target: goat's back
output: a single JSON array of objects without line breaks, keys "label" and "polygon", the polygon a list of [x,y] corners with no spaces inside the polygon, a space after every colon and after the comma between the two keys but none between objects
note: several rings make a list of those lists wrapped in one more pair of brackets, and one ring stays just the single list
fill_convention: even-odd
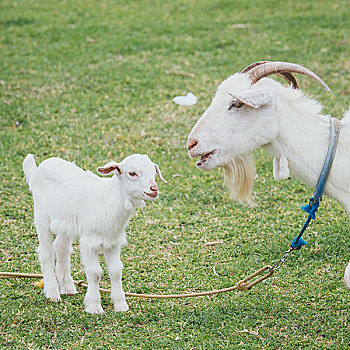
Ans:
[{"label": "goat's back", "polygon": [[75,201],[89,201],[100,193],[109,179],[100,178],[89,171],[85,171],[70,162],[57,158],[49,158],[41,163],[32,175],[31,182],[31,190],[36,201],[49,206],[70,207]]},{"label": "goat's back", "polygon": [[38,167],[35,176],[35,181],[37,182],[46,180],[54,182],[61,185],[68,184],[75,185],[80,185],[85,182],[98,182],[102,179],[95,175],[89,171],[85,171],[78,167],[72,163],[59,158],[54,157],[43,161]]}]

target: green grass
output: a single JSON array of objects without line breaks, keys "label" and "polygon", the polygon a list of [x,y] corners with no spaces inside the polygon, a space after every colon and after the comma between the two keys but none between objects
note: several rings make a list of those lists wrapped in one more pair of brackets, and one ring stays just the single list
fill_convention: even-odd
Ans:
[{"label": "green grass", "polygon": [[[123,287],[129,292],[173,293],[208,290],[230,286],[251,272],[278,259],[299,230],[306,217],[298,208],[306,202],[313,191],[294,179],[282,182],[272,181],[272,157],[260,150],[255,151],[258,173],[255,189],[256,207],[231,204],[220,171],[201,172],[187,156],[186,139],[194,123],[209,104],[219,81],[257,60],[285,60],[302,64],[318,73],[332,88],[333,94],[326,94],[319,85],[306,78],[300,78],[302,88],[325,104],[325,112],[340,117],[349,106],[350,36],[350,9],[346,0],[201,1],[90,1],[18,1],[2,0],[0,7],[0,167],[1,202],[0,271],[40,272],[36,253],[37,239],[33,223],[33,202],[22,172],[22,161],[28,152],[34,153],[38,161],[57,155],[90,170],[112,159],[117,161],[132,153],[146,153],[159,164],[168,184],[161,184],[161,197],[133,216],[128,229],[129,244],[123,251],[124,272]],[[193,299],[164,301],[128,299],[130,311],[124,314],[114,314],[108,295],[103,295],[104,316],[92,316],[83,312],[83,291],[56,304],[47,301],[30,279],[0,279],[0,347],[20,349],[345,349],[350,343],[349,320],[349,294],[341,280],[349,255],[349,220],[341,205],[329,199],[324,199],[316,220],[306,232],[307,246],[293,255],[280,272],[247,293],[241,292]],[[192,90],[198,97],[198,103],[190,108],[172,104],[172,97]],[[75,280],[84,278],[77,245],[72,258],[72,270]],[[225,243],[207,248],[204,243],[216,240]],[[177,71],[194,74],[193,78],[176,75]],[[245,23],[248,28],[234,29],[231,25]],[[101,285],[109,288],[108,279],[104,275]]]}]

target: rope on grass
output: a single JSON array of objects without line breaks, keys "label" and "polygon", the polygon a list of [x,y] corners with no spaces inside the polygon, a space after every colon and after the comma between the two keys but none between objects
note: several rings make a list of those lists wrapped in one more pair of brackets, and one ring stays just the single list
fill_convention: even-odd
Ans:
[{"label": "rope on grass", "polygon": [[[177,298],[185,298],[205,296],[214,295],[227,292],[236,290],[239,291],[247,291],[257,284],[261,282],[269,277],[275,272],[269,264],[241,280],[236,285],[229,287],[210,291],[189,293],[181,294],[143,294],[126,292],[125,295],[129,297],[142,298],[166,299]],[[42,274],[19,273],[9,272],[0,272],[0,278],[12,277],[17,278],[43,278]],[[85,281],[72,281],[77,285],[86,288],[89,286],[83,282]],[[111,290],[102,288],[99,288],[100,292],[111,293]],[[249,281],[256,277],[268,270],[267,273],[250,282]]]}]

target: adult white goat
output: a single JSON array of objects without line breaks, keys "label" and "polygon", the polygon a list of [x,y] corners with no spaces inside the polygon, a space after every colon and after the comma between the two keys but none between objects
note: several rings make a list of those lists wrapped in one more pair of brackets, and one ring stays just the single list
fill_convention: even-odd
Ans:
[{"label": "adult white goat", "polygon": [[[320,83],[329,91],[329,87],[314,73],[300,65],[284,62],[268,62],[264,61],[252,64],[239,73],[234,74],[219,85],[216,94],[208,108],[194,126],[188,138],[189,154],[191,158],[202,157],[196,164],[198,168],[207,170],[222,166],[224,170],[225,183],[228,187],[234,200],[249,201],[252,191],[255,175],[255,167],[251,152],[261,146],[274,156],[273,163],[273,175],[276,180],[282,180],[289,177],[290,172],[310,187],[315,188],[321,171],[327,150],[329,137],[329,116],[321,114],[321,104],[306,96],[298,89],[298,85],[293,73],[299,73],[309,76]],[[325,189],[324,193],[342,203],[350,217],[350,110],[341,121],[339,143],[331,171]],[[279,75],[290,83],[292,87],[285,87],[276,81],[266,77],[272,74]],[[350,264],[345,272],[345,283],[350,289]]]},{"label": "adult white goat", "polygon": [[[70,272],[70,260],[72,241],[78,238],[80,242],[81,259],[85,268],[88,284],[88,288],[84,301],[87,313],[103,313],[98,285],[102,274],[98,256],[99,251],[103,249],[111,283],[111,297],[115,311],[127,311],[128,309],[121,281],[123,264],[120,259],[120,252],[121,246],[126,244],[126,238],[125,229],[136,206],[141,207],[145,204],[144,200],[155,200],[158,195],[158,187],[155,181],[155,174],[165,183],[158,166],[145,155],[134,154],[124,159],[121,163],[111,162],[96,170],[103,175],[114,173],[113,178],[102,178],[88,171],[84,171],[72,163],[63,160],[59,158],[51,158],[43,161],[37,168],[33,155],[28,153],[23,163],[23,169],[34,199],[34,220],[39,240],[38,254],[44,279],[44,294],[52,301],[60,300],[60,294],[75,294],[76,290]],[[55,254],[56,256],[56,280],[54,268]],[[53,243],[53,233],[56,237]]]}]

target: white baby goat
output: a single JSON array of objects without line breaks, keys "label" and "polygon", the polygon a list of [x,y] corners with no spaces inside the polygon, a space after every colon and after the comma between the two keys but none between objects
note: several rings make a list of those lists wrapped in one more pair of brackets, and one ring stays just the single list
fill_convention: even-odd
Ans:
[{"label": "white baby goat", "polygon": [[[249,66],[240,73],[234,74],[220,84],[210,105],[193,128],[188,139],[189,156],[193,158],[202,157],[196,164],[199,168],[208,170],[218,167],[224,167],[225,182],[231,191],[231,197],[239,201],[249,200],[252,191],[255,175],[255,168],[251,153],[261,146],[274,156],[273,165],[273,175],[276,180],[282,180],[289,177],[290,172],[310,187],[315,188],[321,171],[327,150],[330,130],[329,116],[321,114],[322,105],[306,96],[298,89],[298,85],[293,73],[300,73],[315,79],[330,91],[327,85],[314,73],[302,66],[284,62],[258,62]],[[324,193],[337,200],[343,205],[350,217],[350,110],[341,121],[339,142],[334,161]],[[283,86],[274,80],[265,77],[272,74],[277,74],[292,84],[293,88]],[[350,290],[350,264],[345,272],[345,283]]]},{"label": "white baby goat", "polygon": [[[134,154],[124,159],[121,163],[111,162],[96,170],[103,175],[114,173],[113,178],[102,178],[88,171],[84,171],[72,163],[63,160],[59,158],[51,158],[44,161],[37,167],[33,155],[28,153],[23,163],[23,169],[34,199],[34,221],[39,240],[38,254],[44,279],[44,292],[46,297],[53,301],[60,301],[60,294],[73,294],[77,292],[70,273],[70,257],[72,250],[72,241],[79,238],[80,244],[81,258],[86,272],[88,287],[84,302],[88,313],[102,313],[99,289],[99,283],[102,273],[98,257],[99,251],[103,249],[111,283],[111,298],[116,312],[129,310],[126,302],[121,280],[123,267],[120,257],[121,246],[126,244],[126,238],[125,229],[135,208],[144,206],[144,200],[155,200],[158,195],[158,187],[155,181],[155,175],[165,182],[158,167],[145,155]],[[55,254],[56,256],[56,280],[54,268]],[[53,234],[57,237],[53,243]]]}]

